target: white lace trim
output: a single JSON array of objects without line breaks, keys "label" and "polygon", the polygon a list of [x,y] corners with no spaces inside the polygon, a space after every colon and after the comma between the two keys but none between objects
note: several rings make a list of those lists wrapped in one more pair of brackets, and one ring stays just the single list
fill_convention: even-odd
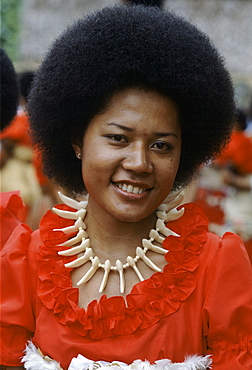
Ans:
[{"label": "white lace trim", "polygon": [[[183,363],[172,363],[172,361],[167,359],[159,360],[152,364],[147,361],[136,360],[132,363],[128,365],[122,362],[116,361],[111,362],[99,361],[95,362],[86,358],[82,355],[78,355],[77,358],[73,358],[68,369],[69,370],[203,370],[212,369],[211,365],[212,361],[210,356],[197,356],[199,355],[188,356]],[[30,370],[63,370],[58,362],[42,354],[40,350],[35,347],[32,342],[29,342],[25,351],[25,355],[22,360],[25,369]]]}]

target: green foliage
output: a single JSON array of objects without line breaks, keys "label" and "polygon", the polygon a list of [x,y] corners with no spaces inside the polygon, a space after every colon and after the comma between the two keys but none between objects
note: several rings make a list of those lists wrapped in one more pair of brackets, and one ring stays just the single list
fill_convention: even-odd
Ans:
[{"label": "green foliage", "polygon": [[18,59],[19,39],[20,23],[19,19],[19,15],[20,7],[22,0],[1,0],[1,31],[0,35],[1,39],[1,46],[6,52],[10,58],[14,61]]}]

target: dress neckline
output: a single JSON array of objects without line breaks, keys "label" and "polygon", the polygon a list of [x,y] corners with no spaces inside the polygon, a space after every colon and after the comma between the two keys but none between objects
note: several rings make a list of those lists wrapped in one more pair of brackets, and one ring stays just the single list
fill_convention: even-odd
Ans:
[{"label": "dress neckline", "polygon": [[[86,309],[78,307],[79,289],[73,287],[70,274],[71,270],[63,265],[72,261],[77,257],[58,256],[58,251],[62,250],[62,246],[58,246],[73,237],[77,233],[65,234],[61,231],[52,231],[56,229],[72,226],[74,221],[61,218],[49,210],[40,222],[40,235],[43,242],[38,251],[39,270],[38,295],[43,303],[54,315],[62,325],[66,325],[83,337],[87,336],[96,339],[100,339],[120,335],[130,334],[138,330],[143,330],[153,325],[165,317],[177,311],[182,303],[192,294],[196,287],[195,279],[193,275],[199,264],[198,257],[207,239],[208,223],[200,208],[191,203],[184,205],[185,213],[180,219],[168,222],[169,228],[181,237],[170,236],[166,237],[162,245],[169,252],[164,257],[167,263],[162,272],[156,272],[149,278],[134,285],[131,291],[125,298],[121,296],[115,296],[107,298],[104,294],[99,300],[92,300]],[[57,208],[72,211],[71,207],[60,204]]]}]

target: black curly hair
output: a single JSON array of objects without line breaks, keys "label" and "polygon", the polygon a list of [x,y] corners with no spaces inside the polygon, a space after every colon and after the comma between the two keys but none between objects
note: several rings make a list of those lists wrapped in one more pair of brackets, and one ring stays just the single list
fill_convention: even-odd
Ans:
[{"label": "black curly hair", "polygon": [[11,60],[3,49],[0,49],[0,62],[1,84],[1,105],[0,109],[1,113],[1,130],[5,128],[9,124],[16,114],[19,100],[19,96],[17,76],[12,62]]},{"label": "black curly hair", "polygon": [[141,6],[126,6],[122,5],[103,9],[79,20],[56,40],[37,73],[30,96],[29,109],[32,134],[35,142],[42,151],[45,173],[63,187],[70,191],[81,192],[84,188],[81,172],[81,163],[76,157],[71,143],[80,143],[91,119],[103,110],[113,93],[128,87],[141,87],[158,91],[176,102],[179,108],[182,131],[182,147],[181,162],[173,188],[187,184],[198,167],[218,153],[229,136],[232,126],[234,108],[232,83],[223,61],[207,36],[187,21],[169,12],[165,12],[157,8]]}]

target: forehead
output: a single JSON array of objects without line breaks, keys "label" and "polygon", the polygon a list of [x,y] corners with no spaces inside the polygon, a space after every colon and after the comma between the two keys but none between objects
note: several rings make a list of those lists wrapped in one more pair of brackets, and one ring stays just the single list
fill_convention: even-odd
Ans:
[{"label": "forehead", "polygon": [[105,111],[107,111],[127,105],[133,109],[136,107],[138,108],[140,104],[151,106],[164,107],[169,107],[174,109],[178,109],[176,103],[171,99],[154,90],[140,88],[134,87],[136,88],[127,88],[121,91],[115,92],[112,96],[107,105]]},{"label": "forehead", "polygon": [[115,93],[109,101],[105,109],[91,120],[90,124],[95,123],[108,123],[113,122],[132,125],[133,126],[140,124],[147,127],[156,126],[164,127],[171,126],[175,129],[180,130],[178,115],[178,108],[176,103],[171,99],[154,90],[146,90],[138,88],[128,88],[126,89]]}]

